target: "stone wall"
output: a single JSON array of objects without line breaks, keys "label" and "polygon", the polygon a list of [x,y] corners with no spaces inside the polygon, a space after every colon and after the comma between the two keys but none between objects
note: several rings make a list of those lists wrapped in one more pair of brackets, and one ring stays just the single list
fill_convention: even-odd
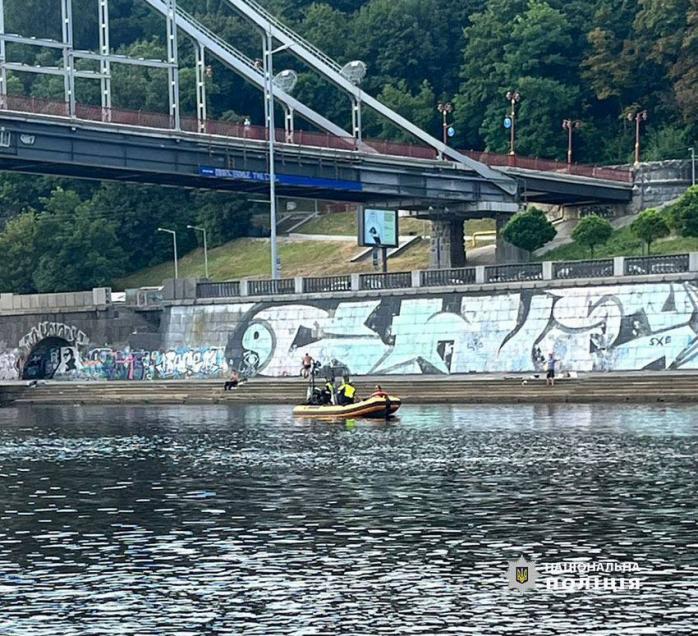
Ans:
[{"label": "stone wall", "polygon": [[663,161],[642,163],[635,169],[634,180],[633,197],[630,206],[630,212],[634,213],[645,209],[660,206],[679,198],[691,184],[691,162],[687,160],[669,160]]}]

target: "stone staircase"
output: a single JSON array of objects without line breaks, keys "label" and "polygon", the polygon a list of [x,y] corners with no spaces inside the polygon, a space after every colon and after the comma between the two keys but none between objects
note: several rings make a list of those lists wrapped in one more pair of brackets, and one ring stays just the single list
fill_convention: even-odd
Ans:
[{"label": "stone staircase", "polygon": [[[355,382],[358,395],[365,396],[371,393],[375,384],[379,383],[392,394],[400,396],[405,403],[502,403],[566,403],[622,402],[643,403],[672,402],[698,402],[698,374],[690,372],[631,372],[627,373],[588,374],[574,379],[559,379],[554,387],[545,387],[545,380],[527,375],[515,376],[390,376],[358,377]],[[246,404],[297,404],[304,400],[307,383],[299,378],[274,379],[254,379],[231,391],[223,392],[221,381],[189,380],[129,382],[50,382],[31,388],[19,383],[0,386],[0,402],[20,404]]]}]

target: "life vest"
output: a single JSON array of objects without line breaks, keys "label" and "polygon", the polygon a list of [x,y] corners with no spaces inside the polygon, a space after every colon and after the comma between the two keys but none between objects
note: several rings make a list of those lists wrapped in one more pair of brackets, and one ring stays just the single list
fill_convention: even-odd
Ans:
[{"label": "life vest", "polygon": [[372,393],[371,397],[388,397],[388,393],[384,392],[386,391],[379,390],[381,391],[376,391],[373,393]]},{"label": "life vest", "polygon": [[356,391],[355,387],[350,384],[345,384],[345,383],[340,387],[340,391],[343,391],[346,398],[350,399],[354,397]]}]

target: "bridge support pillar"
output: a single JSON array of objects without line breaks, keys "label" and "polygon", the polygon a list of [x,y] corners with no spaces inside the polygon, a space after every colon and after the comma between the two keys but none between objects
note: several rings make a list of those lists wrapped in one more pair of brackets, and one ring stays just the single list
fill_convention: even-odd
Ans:
[{"label": "bridge support pillar", "polygon": [[495,217],[496,221],[496,244],[495,257],[496,263],[509,263],[528,262],[530,256],[526,251],[519,248],[504,240],[502,233],[505,226],[511,217],[511,214],[496,213]]},{"label": "bridge support pillar", "polygon": [[436,219],[431,219],[432,228],[431,232],[430,269],[444,269],[464,267],[466,262],[464,238],[464,218]]}]

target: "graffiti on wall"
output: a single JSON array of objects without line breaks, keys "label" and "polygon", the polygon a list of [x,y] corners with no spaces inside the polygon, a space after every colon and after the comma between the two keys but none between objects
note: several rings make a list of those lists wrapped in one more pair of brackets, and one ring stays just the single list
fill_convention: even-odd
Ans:
[{"label": "graffiti on wall", "polygon": [[223,347],[214,347],[186,348],[182,347],[165,351],[146,351],[116,350],[108,348],[91,349],[80,361],[79,376],[86,378],[116,380],[140,380],[221,377],[229,371]]},{"label": "graffiti on wall", "polygon": [[[9,350],[0,353],[0,381],[14,380],[18,379],[19,375],[18,361],[19,357],[17,351]],[[0,346],[0,350],[4,348]]]},{"label": "graffiti on wall", "polygon": [[663,283],[536,290],[482,295],[449,294],[420,297],[389,297],[355,301],[321,300],[304,304],[260,304],[251,309],[231,335],[225,356],[237,367],[254,365],[259,374],[272,376],[297,375],[302,355],[306,352],[323,363],[346,367],[354,374],[385,374],[495,372],[522,372],[542,370],[548,353],[553,352],[564,369],[577,371],[685,368],[698,368],[698,289],[691,283]]},{"label": "graffiti on wall", "polygon": [[59,338],[77,347],[85,346],[89,343],[89,339],[83,331],[74,326],[71,326],[64,323],[44,321],[39,323],[30,330],[25,336],[21,338],[18,345],[23,351],[28,352],[41,341],[50,338]]},{"label": "graffiti on wall", "polygon": [[[324,364],[346,369],[352,374],[443,374],[477,372],[530,372],[543,370],[548,353],[553,352],[563,371],[698,369],[698,285],[679,282],[540,289],[484,294],[398,295],[361,299],[323,299],[305,302],[216,305],[214,317],[206,305],[174,307],[162,339],[174,345],[160,350],[138,350],[127,347],[95,347],[84,332],[60,323],[40,323],[14,349],[0,345],[0,380],[17,378],[17,357],[26,358],[25,375],[36,369],[39,378],[122,380],[221,378],[235,368],[244,376],[298,376],[302,357],[306,352]],[[41,358],[35,365],[32,356]]]},{"label": "graffiti on wall", "polygon": [[130,380],[176,379],[193,378],[214,378],[226,375],[229,368],[225,358],[224,347],[178,348],[165,351],[117,350],[106,347],[92,349],[81,355],[75,347],[61,347],[59,355],[60,364],[53,377],[57,379]]}]

